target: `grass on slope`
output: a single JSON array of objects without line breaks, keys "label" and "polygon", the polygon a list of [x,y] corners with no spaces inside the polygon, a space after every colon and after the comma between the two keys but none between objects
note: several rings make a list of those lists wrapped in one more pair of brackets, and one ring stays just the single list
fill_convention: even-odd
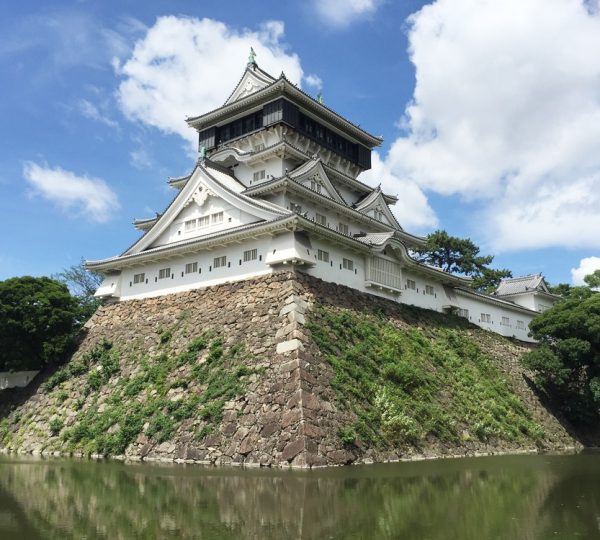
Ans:
[{"label": "grass on slope", "polygon": [[308,325],[315,342],[334,370],[333,386],[342,409],[353,411],[357,418],[356,422],[339,430],[338,436],[347,444],[363,441],[383,448],[393,446],[420,446],[432,440],[453,444],[476,440],[483,441],[532,442],[544,436],[543,429],[535,422],[519,397],[514,394],[503,375],[490,359],[467,334],[465,329],[436,327],[399,329],[390,324],[382,314],[357,313],[349,310],[336,310],[317,306]]},{"label": "grass on slope", "polygon": [[[48,422],[51,448],[72,451],[82,451],[88,454],[119,455],[142,433],[152,442],[161,443],[171,439],[184,423],[186,431],[200,441],[210,433],[221,423],[224,403],[244,393],[247,376],[255,372],[243,364],[246,357],[242,344],[225,349],[221,336],[207,332],[189,343],[187,349],[180,354],[171,356],[163,352],[157,356],[132,360],[140,366],[132,377],[124,377],[121,373],[122,361],[118,350],[108,341],[103,341],[89,352],[59,369],[44,384],[44,391],[52,396],[55,405],[46,413],[49,418],[56,413]],[[27,429],[29,418],[16,416],[5,418],[0,426],[0,442],[7,446],[12,442],[18,447],[21,430]],[[68,409],[76,411],[74,423],[67,427],[64,416]],[[12,435],[8,428],[10,421],[20,424],[18,432]],[[178,400],[172,399],[172,389],[185,389]],[[160,341],[164,347],[169,340],[163,332]],[[64,403],[70,397],[72,402]]]}]

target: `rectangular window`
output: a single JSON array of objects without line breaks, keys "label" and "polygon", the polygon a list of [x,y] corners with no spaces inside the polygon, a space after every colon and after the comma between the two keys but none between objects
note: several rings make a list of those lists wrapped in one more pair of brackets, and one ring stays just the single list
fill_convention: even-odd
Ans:
[{"label": "rectangular window", "polygon": [[339,221],[337,231],[345,235],[348,235],[349,233],[348,225],[342,222],[340,222]]},{"label": "rectangular window", "polygon": [[503,315],[502,319],[501,324],[505,326],[509,326],[510,322],[510,321],[509,317],[504,317]]},{"label": "rectangular window", "polygon": [[432,297],[435,293],[434,287],[430,285],[426,285],[425,288],[425,293],[428,295],[432,295]]},{"label": "rectangular window", "polygon": [[316,193],[321,193],[322,191],[322,187],[320,183],[312,179],[310,185],[312,190],[318,192]]},{"label": "rectangular window", "polygon": [[326,216],[318,213],[316,213],[315,218],[316,223],[317,223],[323,226],[326,226]]},{"label": "rectangular window", "polygon": [[481,316],[481,322],[487,323],[491,323],[491,314],[482,313]]},{"label": "rectangular window", "polygon": [[253,181],[255,182],[265,179],[266,173],[266,171],[265,170],[261,170],[253,173]]},{"label": "rectangular window", "polygon": [[185,266],[185,273],[188,274],[192,273],[196,273],[198,269],[198,263],[196,262],[192,262],[194,263],[187,263]]},{"label": "rectangular window", "polygon": [[317,252],[317,257],[319,261],[328,262],[329,262],[329,252],[318,249]]},{"label": "rectangular window", "polygon": [[192,220],[187,220],[184,222],[184,226],[185,232],[188,232],[193,230],[196,228],[196,224],[197,220],[195,219],[190,219]]},{"label": "rectangular window", "polygon": [[210,224],[210,216],[205,216],[203,217],[202,217],[197,220],[198,224],[198,227],[201,228],[208,227]]},{"label": "rectangular window", "polygon": [[219,213],[212,214],[211,217],[211,223],[214,225],[223,223],[223,220],[224,216],[223,212],[217,212]]},{"label": "rectangular window", "polygon": [[225,267],[227,264],[227,257],[225,256],[220,256],[222,257],[218,257],[214,258],[213,265],[214,268]]},{"label": "rectangular window", "polygon": [[247,250],[243,252],[243,258],[244,262],[248,262],[257,259],[257,249],[250,249],[252,250]]},{"label": "rectangular window", "polygon": [[348,270],[352,270],[354,269],[354,265],[353,260],[343,258],[343,268]]},{"label": "rectangular window", "polygon": [[416,290],[416,283],[414,280],[408,279],[407,278],[406,285],[407,289]]},{"label": "rectangular window", "polygon": [[516,325],[517,329],[521,330],[525,330],[525,326],[524,321],[521,320],[517,320]]},{"label": "rectangular window", "polygon": [[459,308],[457,314],[459,316],[467,319],[469,318],[469,314],[468,309],[465,309]]},{"label": "rectangular window", "polygon": [[171,269],[169,268],[164,268],[159,270],[159,279],[165,279],[170,277],[171,275]]},{"label": "rectangular window", "polygon": [[133,276],[133,283],[135,284],[144,283],[145,281],[145,273],[138,273]]}]

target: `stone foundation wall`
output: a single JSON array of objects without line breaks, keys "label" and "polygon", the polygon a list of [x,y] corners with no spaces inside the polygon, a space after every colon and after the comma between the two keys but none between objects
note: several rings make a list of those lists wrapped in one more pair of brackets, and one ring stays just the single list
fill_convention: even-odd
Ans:
[{"label": "stone foundation wall", "polygon": [[[73,377],[50,390],[41,385],[28,391],[32,395],[14,393],[0,411],[0,421],[4,422],[4,434],[0,429],[0,446],[6,451],[40,454],[85,454],[85,449],[74,447],[65,440],[65,431],[77,426],[82,415],[105,410],[123,395],[123,385],[139,374],[142,362],[158,362],[162,354],[171,357],[182,354],[193,340],[209,331],[221,336],[225,352],[240,344],[244,350],[244,363],[249,371],[243,393],[224,402],[220,423],[204,436],[205,421],[193,415],[178,422],[169,440],[158,442],[149,434],[147,423],[121,457],[132,460],[154,460],[190,463],[304,467],[395,460],[413,457],[523,451],[536,451],[536,447],[525,448],[472,444],[467,447],[443,448],[433,444],[425,451],[395,449],[382,451],[362,445],[347,447],[337,434],[340,427],[352,423],[353,415],[339,406],[330,384],[334,371],[318,350],[305,326],[316,303],[357,311],[381,308],[398,327],[417,327],[422,324],[415,312],[393,302],[296,273],[279,273],[251,280],[149,299],[126,301],[102,307],[86,325],[86,335],[71,362],[75,362],[104,340],[110,340],[119,354],[119,372],[95,392],[84,394],[86,374]],[[506,368],[507,377],[513,378],[522,396],[548,433],[541,447],[555,450],[578,446],[556,419],[543,409],[531,391],[522,382],[522,373],[513,366],[524,348],[477,329],[472,329],[480,340],[489,339],[493,353]],[[176,401],[207,390],[204,383],[195,381],[190,374],[194,366],[182,365],[167,375],[165,401]],[[149,384],[134,400],[151,400],[157,391]],[[205,351],[195,361],[200,365],[207,360]],[[173,381],[188,379],[185,387],[177,386]],[[58,429],[50,427],[58,418],[63,425]],[[109,430],[117,431],[123,428],[116,422]]]}]

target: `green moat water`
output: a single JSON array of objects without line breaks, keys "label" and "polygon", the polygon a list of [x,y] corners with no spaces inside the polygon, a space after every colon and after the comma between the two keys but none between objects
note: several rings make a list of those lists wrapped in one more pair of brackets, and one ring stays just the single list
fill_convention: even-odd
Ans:
[{"label": "green moat water", "polygon": [[8,457],[0,457],[0,540],[94,538],[111,539],[357,539],[596,539],[600,538],[600,453],[588,453],[579,455],[475,458],[339,468],[310,471],[254,470],[231,468],[204,468],[188,466],[133,465]]}]

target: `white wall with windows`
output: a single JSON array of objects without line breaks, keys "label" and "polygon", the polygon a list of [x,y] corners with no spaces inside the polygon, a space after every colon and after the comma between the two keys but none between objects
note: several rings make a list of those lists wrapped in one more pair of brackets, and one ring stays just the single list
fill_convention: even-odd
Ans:
[{"label": "white wall with windows", "polygon": [[210,250],[189,254],[161,262],[155,262],[133,268],[123,269],[121,276],[121,299],[127,299],[148,297],[183,291],[201,287],[205,287],[229,281],[235,281],[270,273],[272,269],[264,263],[265,248],[257,241],[250,241],[244,244],[219,247]]},{"label": "white wall with windows", "polygon": [[455,293],[449,298],[441,282],[402,266],[400,261],[384,254],[367,254],[313,235],[288,232],[271,238],[223,247],[123,270],[121,278],[121,299],[139,298],[171,293],[264,275],[287,267],[292,268],[292,260],[303,262],[296,267],[308,274],[321,279],[387,298],[395,301],[441,312],[453,311],[478,326],[508,337],[514,337],[526,341],[533,341],[527,336],[529,323],[534,315],[507,304],[501,305],[495,300],[473,295]]}]

